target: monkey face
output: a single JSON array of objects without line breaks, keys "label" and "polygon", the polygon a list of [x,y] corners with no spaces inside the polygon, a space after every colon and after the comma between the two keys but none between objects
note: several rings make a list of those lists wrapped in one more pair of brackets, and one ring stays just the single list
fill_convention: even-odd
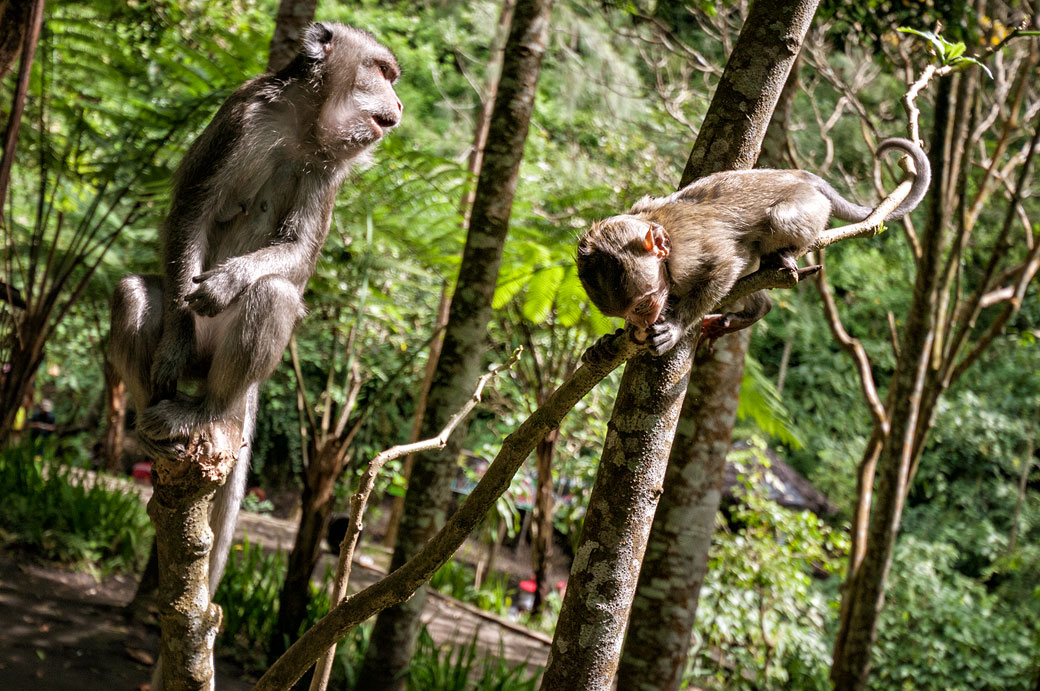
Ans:
[{"label": "monkey face", "polygon": [[317,122],[317,135],[321,149],[340,156],[352,156],[375,144],[391,129],[399,124],[403,109],[393,87],[400,74],[400,68],[394,55],[366,32],[340,24],[319,24],[309,28],[304,40],[304,51],[314,58],[323,97]]},{"label": "monkey face", "polygon": [[667,302],[670,289],[667,268],[669,249],[667,235],[661,226],[633,216],[616,216],[597,223],[579,240],[577,258],[579,277],[591,300],[604,315],[620,317],[641,328],[647,328],[659,319]]}]

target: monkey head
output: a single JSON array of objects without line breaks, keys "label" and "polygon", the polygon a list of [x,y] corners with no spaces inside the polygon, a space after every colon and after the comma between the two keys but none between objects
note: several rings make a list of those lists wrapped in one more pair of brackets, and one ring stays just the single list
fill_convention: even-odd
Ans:
[{"label": "monkey head", "polygon": [[670,286],[667,259],[671,248],[667,232],[662,226],[635,216],[620,215],[595,223],[579,240],[576,259],[579,277],[590,299],[605,315],[623,318],[640,328],[647,328],[658,320],[667,302]]},{"label": "monkey head", "polygon": [[299,54],[284,71],[286,77],[304,77],[301,81],[314,95],[316,114],[314,135],[318,149],[341,159],[354,157],[374,145],[391,129],[399,124],[403,109],[393,87],[400,74],[400,68],[394,54],[367,32],[343,24],[320,22],[312,24],[303,32]]}]

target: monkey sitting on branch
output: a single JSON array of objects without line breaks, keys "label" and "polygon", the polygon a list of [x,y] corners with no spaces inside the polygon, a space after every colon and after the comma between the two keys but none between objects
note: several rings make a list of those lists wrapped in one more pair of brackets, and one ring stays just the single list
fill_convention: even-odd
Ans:
[{"label": "monkey sitting on branch", "polygon": [[[620,317],[645,332],[649,351],[657,356],[670,351],[695,324],[702,323],[703,335],[710,340],[750,325],[768,313],[772,303],[764,290],[746,297],[741,312],[721,314],[707,314],[728,295],[739,279],[757,268],[774,268],[797,273],[797,258],[809,250],[855,234],[852,226],[827,230],[830,217],[861,224],[874,210],[846,200],[827,182],[808,171],[753,169],[715,173],[700,179],[666,198],[645,197],[627,213],[597,222],[580,238],[577,249],[578,275],[591,301],[606,315]],[[892,138],[879,143],[877,158],[891,150],[903,151],[912,160],[916,173],[905,199],[883,220],[899,219],[914,209],[926,195],[932,175],[925,151],[908,139]]]},{"label": "monkey sitting on branch", "polygon": [[[164,275],[126,276],[120,281],[112,302],[111,357],[128,387],[138,413],[137,432],[142,445],[155,457],[178,458],[199,434],[225,439],[239,460],[216,499],[212,519],[216,535],[210,581],[216,587],[247,478],[248,447],[255,421],[257,386],[274,371],[304,310],[302,295],[328,232],[337,191],[351,167],[368,161],[371,148],[400,121],[403,107],[392,87],[401,72],[394,54],[367,32],[337,23],[314,23],[303,32],[299,52],[285,69],[256,77],[235,90],[189,149],[175,175],[170,213],[161,227]],[[193,394],[177,390],[184,380],[198,385]],[[218,434],[230,426],[233,434]]]}]

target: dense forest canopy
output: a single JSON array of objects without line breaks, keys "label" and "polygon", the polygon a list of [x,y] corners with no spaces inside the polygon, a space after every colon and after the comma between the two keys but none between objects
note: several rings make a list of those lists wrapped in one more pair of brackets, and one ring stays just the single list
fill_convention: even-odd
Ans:
[{"label": "dense forest canopy", "polygon": [[[894,155],[877,164],[872,153],[886,136],[918,136],[933,164],[931,195],[905,222],[890,221],[876,237],[845,240],[802,261],[824,264],[823,275],[771,293],[774,309],[753,328],[725,431],[734,439],[722,512],[709,511],[710,552],[692,601],[693,629],[681,631],[683,685],[714,688],[846,688],[831,667],[855,641],[855,605],[876,558],[883,604],[867,644],[871,688],[1033,689],[1040,679],[1040,315],[1035,280],[1040,261],[1037,149],[1040,47],[1034,10],[1019,3],[822,2],[801,44],[761,147],[760,166],[811,170],[857,202],[873,206],[904,178]],[[43,8],[38,40],[0,40],[0,118],[8,132],[1,169],[3,257],[0,261],[0,386],[3,496],[47,491],[16,465],[38,458],[125,475],[138,460],[130,411],[109,363],[109,301],[121,276],[163,272],[160,238],[177,165],[225,99],[246,80],[265,71],[279,7],[273,2],[0,2],[4,26],[31,26],[30,8]],[[418,439],[427,391],[437,406],[436,353],[442,338],[453,344],[447,309],[486,182],[472,162],[513,42],[502,2],[318,3],[316,19],[361,27],[394,52],[402,70],[395,87],[404,117],[338,191],[328,237],[303,297],[307,307],[282,362],[261,390],[248,484],[291,510],[327,456],[329,503],[316,514],[321,540],[332,514],[345,515],[368,461],[385,449]],[[644,196],[675,192],[721,83],[761,85],[761,73],[726,74],[750,3],[596,3],[562,0],[552,6],[526,139],[516,153],[518,171],[487,323],[475,343],[480,373],[520,357],[493,377],[448,449],[450,483],[465,496],[512,435],[581,367],[585,349],[623,324],[592,307],[575,270],[576,240],[594,221],[624,212]],[[578,555],[593,485],[626,388],[619,368],[590,391],[531,454],[467,545],[478,545],[475,593],[493,589],[495,552],[508,541],[537,543],[531,569],[499,573],[504,614],[533,572],[539,613],[522,621],[553,634],[562,595],[553,582],[553,560]],[[139,515],[125,523],[135,547],[79,553],[38,536],[90,530],[72,520],[34,532],[30,500],[0,508],[0,543],[22,546],[15,554],[126,572],[142,568],[150,536]],[[366,526],[397,516],[414,461],[390,459],[375,478]],[[314,563],[304,572],[299,617],[280,641],[272,616],[250,633],[280,651],[330,607],[306,589]],[[274,610],[280,586],[267,586],[266,602],[239,610],[228,586],[216,596],[227,612]],[[349,684],[362,667],[367,634],[345,645]],[[37,435],[30,423],[45,401],[53,410],[54,434]],[[780,507],[792,487],[813,498],[816,513]],[[705,351],[694,358],[690,387],[708,379]],[[429,519],[434,534],[455,509],[455,496]],[[433,585],[450,590],[455,564],[435,575]],[[457,387],[463,401],[474,392],[475,379]],[[380,543],[366,531],[357,550]],[[874,551],[884,531],[898,537]]]}]

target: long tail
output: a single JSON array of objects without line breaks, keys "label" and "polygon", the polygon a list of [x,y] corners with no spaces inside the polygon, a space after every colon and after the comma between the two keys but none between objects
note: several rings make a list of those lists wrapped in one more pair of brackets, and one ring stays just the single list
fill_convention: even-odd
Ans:
[{"label": "long tail", "polygon": [[[884,219],[891,220],[901,218],[917,207],[926,195],[931,181],[931,169],[927,156],[921,147],[907,139],[901,138],[890,138],[881,142],[876,153],[878,159],[890,150],[900,150],[911,156],[917,172],[909,193],[905,200]],[[817,185],[818,190],[828,198],[832,207],[831,215],[844,221],[858,222],[867,218],[874,208],[859,205],[844,198],[828,183],[820,178],[816,178],[821,184]]]},{"label": "long tail", "polygon": [[217,490],[210,516],[210,523],[214,536],[211,552],[209,573],[210,581],[210,598],[214,595],[221,579],[227,562],[242,501],[245,493],[258,407],[258,384],[253,384],[248,390],[243,411],[243,446],[239,451],[235,466],[223,485]]}]

